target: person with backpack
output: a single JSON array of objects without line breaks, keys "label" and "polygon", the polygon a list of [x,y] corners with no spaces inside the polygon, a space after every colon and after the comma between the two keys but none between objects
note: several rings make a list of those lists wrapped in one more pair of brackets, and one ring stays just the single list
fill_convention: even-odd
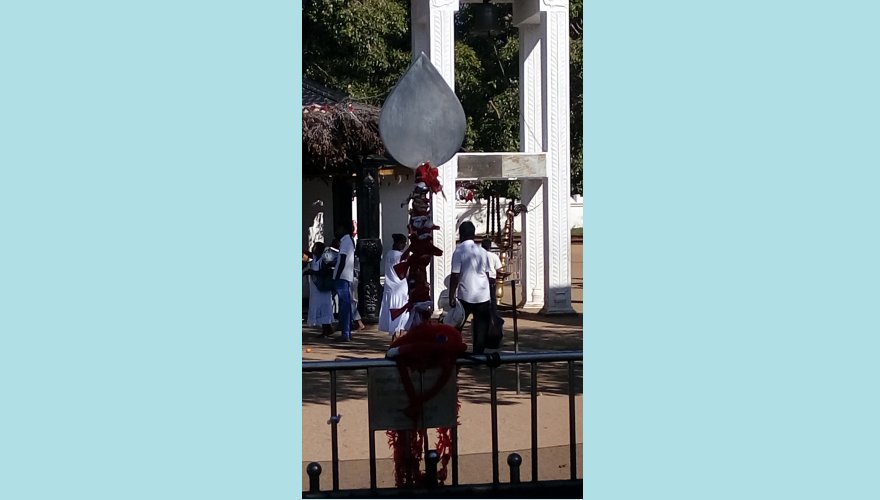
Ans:
[{"label": "person with backpack", "polygon": [[333,319],[333,304],[332,297],[334,288],[333,271],[332,267],[328,265],[324,257],[325,247],[324,242],[317,242],[313,245],[311,258],[304,274],[309,275],[309,299],[307,323],[310,326],[322,326],[321,336],[326,337],[333,333],[332,325]]},{"label": "person with backpack", "polygon": [[355,247],[353,237],[354,229],[352,221],[346,221],[340,227],[337,233],[340,242],[338,260],[334,274],[339,313],[339,321],[342,331],[339,341],[346,342],[351,340],[352,323],[353,319],[352,308],[351,284],[354,280],[354,267]]}]

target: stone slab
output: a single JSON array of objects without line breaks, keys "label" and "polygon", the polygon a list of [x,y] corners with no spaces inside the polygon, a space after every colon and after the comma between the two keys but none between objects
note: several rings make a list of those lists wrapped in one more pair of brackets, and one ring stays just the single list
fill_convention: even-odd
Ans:
[{"label": "stone slab", "polygon": [[546,176],[546,153],[513,153],[503,152],[501,153],[461,153],[457,156],[458,164],[458,179],[497,179],[520,178],[541,178]]}]

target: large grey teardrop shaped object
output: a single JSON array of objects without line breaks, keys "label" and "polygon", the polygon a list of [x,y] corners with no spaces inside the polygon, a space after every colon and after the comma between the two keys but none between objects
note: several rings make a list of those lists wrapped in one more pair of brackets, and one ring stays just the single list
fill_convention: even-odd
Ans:
[{"label": "large grey teardrop shaped object", "polygon": [[383,105],[379,122],[379,131],[387,152],[399,163],[413,169],[424,162],[428,162],[437,167],[450,160],[460,149],[465,136],[466,118],[460,101],[423,51],[393,89]]}]

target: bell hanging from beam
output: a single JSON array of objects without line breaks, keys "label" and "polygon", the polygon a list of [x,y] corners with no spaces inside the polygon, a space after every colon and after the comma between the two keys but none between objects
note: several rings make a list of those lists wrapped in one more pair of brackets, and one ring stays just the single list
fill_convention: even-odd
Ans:
[{"label": "bell hanging from beam", "polygon": [[480,4],[473,4],[472,7],[474,15],[474,19],[475,23],[472,29],[473,33],[478,36],[489,37],[497,36],[503,32],[500,22],[498,7],[490,2],[490,0],[485,0]]}]

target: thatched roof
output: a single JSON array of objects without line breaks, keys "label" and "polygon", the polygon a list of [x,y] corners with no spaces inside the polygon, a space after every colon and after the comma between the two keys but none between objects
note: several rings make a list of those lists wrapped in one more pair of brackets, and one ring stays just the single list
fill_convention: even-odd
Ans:
[{"label": "thatched roof", "polygon": [[314,176],[353,172],[361,161],[368,156],[385,155],[384,146],[379,135],[378,125],[380,112],[379,108],[352,102],[347,96],[304,78],[303,85],[303,120],[302,124],[303,156],[303,174]]},{"label": "thatched roof", "polygon": [[383,155],[385,151],[383,143],[379,135],[378,125],[380,112],[378,108],[349,104],[326,106],[315,105],[303,108],[303,121],[302,125],[304,170],[313,174],[341,172],[347,170],[352,171],[363,158],[373,155]]}]

